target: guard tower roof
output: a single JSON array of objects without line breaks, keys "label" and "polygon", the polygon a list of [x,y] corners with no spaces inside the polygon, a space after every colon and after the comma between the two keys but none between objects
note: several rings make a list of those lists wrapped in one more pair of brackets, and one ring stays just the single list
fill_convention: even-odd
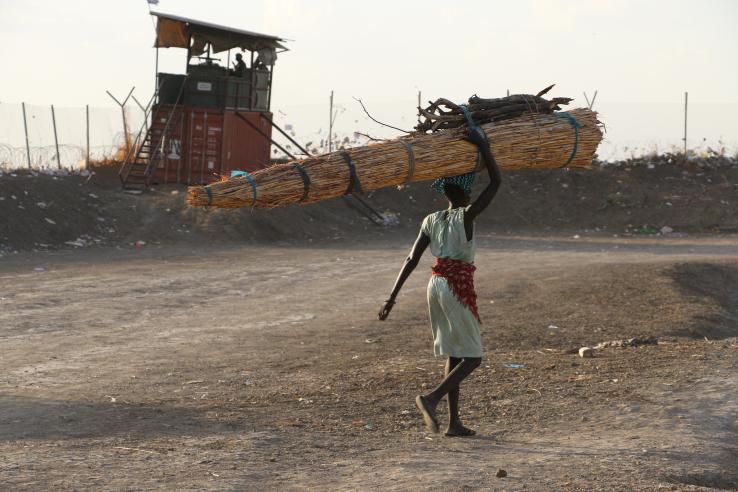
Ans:
[{"label": "guard tower roof", "polygon": [[195,56],[200,55],[205,52],[206,45],[211,44],[213,54],[235,48],[239,48],[251,51],[256,51],[267,48],[277,49],[286,51],[288,49],[281,43],[285,41],[278,37],[214,24],[164,13],[152,12],[151,14],[157,17],[157,35],[155,43],[155,47],[167,48],[171,47],[186,48],[190,47],[191,54]]}]

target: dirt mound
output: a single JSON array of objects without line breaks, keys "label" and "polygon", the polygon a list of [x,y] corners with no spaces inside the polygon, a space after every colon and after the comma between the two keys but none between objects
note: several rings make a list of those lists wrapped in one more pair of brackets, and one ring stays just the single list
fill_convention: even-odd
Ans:
[{"label": "dirt mound", "polygon": [[[136,242],[165,244],[185,242],[231,242],[253,244],[311,244],[343,240],[363,242],[414,235],[422,218],[432,210],[445,207],[445,198],[430,191],[427,183],[417,183],[397,189],[385,189],[366,195],[365,200],[385,217],[385,226],[379,226],[358,210],[363,208],[352,196],[307,206],[294,206],[268,211],[243,209],[231,211],[188,208],[184,202],[184,188],[179,186],[157,187],[139,197],[121,192],[114,168],[102,168],[92,176],[68,175],[49,175],[21,172],[0,176],[0,252],[104,244],[128,246]],[[738,201],[738,163],[726,158],[682,164],[665,157],[610,165],[598,165],[588,170],[558,170],[530,171],[506,174],[498,197],[490,210],[479,219],[479,228],[500,233],[636,235],[666,233],[738,233],[738,216],[735,212]],[[477,188],[485,186],[484,176],[476,184]]]}]

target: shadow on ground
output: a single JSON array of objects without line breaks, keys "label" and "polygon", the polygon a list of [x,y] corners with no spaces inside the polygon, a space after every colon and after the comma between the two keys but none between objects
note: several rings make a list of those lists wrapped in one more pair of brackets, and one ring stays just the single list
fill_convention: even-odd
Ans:
[{"label": "shadow on ground", "polygon": [[240,414],[239,423],[220,417],[215,421],[206,417],[207,409],[164,406],[148,406],[143,404],[109,403],[90,403],[37,398],[4,394],[0,396],[0,442],[22,439],[70,439],[104,437],[120,435],[132,436],[177,435],[204,436],[240,430],[249,418]]},{"label": "shadow on ground", "polygon": [[709,302],[715,306],[712,313],[698,316],[695,323],[675,334],[697,338],[722,339],[738,336],[738,267],[713,263],[686,263],[675,266],[671,272],[671,276],[679,288],[686,296]]}]

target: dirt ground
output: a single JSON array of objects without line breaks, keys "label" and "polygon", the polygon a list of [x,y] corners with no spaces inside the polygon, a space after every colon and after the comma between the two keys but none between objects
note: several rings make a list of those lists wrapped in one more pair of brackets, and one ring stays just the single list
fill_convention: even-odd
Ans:
[{"label": "dirt ground", "polygon": [[[182,187],[161,186],[139,197],[121,193],[114,169],[98,169],[92,176],[53,176],[19,172],[0,176],[0,482],[2,490],[501,490],[738,490],[738,167],[734,159],[711,158],[683,164],[667,156],[586,169],[507,173],[498,198],[478,222],[477,286],[486,354],[482,366],[462,387],[462,417],[479,435],[465,440],[426,434],[412,402],[415,396],[439,383],[444,361],[433,357],[424,293],[432,258],[427,256],[406,286],[388,321],[375,319],[424,215],[445,205],[424,183],[372,193],[363,198],[388,219],[382,227],[371,222],[354,198],[270,211],[222,211],[187,208]],[[659,344],[599,349],[594,358],[579,358],[578,347],[631,338],[656,337]]]},{"label": "dirt ground", "polygon": [[[482,367],[462,386],[462,418],[479,433],[471,439],[446,438],[425,433],[412,401],[415,395],[439,382],[443,361],[433,357],[424,296],[431,259],[427,256],[408,283],[388,321],[374,318],[392,283],[412,236],[353,244],[301,246],[156,246],[118,249],[110,247],[11,253],[0,261],[0,479],[6,490],[423,490],[738,490],[738,240],[735,235],[674,237],[584,237],[505,234],[489,229],[478,230],[477,286],[486,354]],[[658,345],[600,349],[594,358],[583,359],[569,350],[600,342],[647,336],[658,337]]]}]

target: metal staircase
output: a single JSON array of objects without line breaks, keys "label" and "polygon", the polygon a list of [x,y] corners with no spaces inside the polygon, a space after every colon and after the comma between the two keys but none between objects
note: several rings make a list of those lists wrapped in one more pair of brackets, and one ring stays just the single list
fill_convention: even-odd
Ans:
[{"label": "metal staircase", "polygon": [[[130,148],[119,173],[119,177],[124,190],[131,190],[144,191],[148,188],[152,176],[157,167],[166,157],[165,151],[169,136],[183,110],[182,95],[185,85],[183,81],[174,105],[158,105],[152,116],[152,103],[158,95],[158,88],[146,109],[144,121],[135,139]],[[157,130],[161,127],[156,124],[167,112],[166,121],[160,134]]]}]

